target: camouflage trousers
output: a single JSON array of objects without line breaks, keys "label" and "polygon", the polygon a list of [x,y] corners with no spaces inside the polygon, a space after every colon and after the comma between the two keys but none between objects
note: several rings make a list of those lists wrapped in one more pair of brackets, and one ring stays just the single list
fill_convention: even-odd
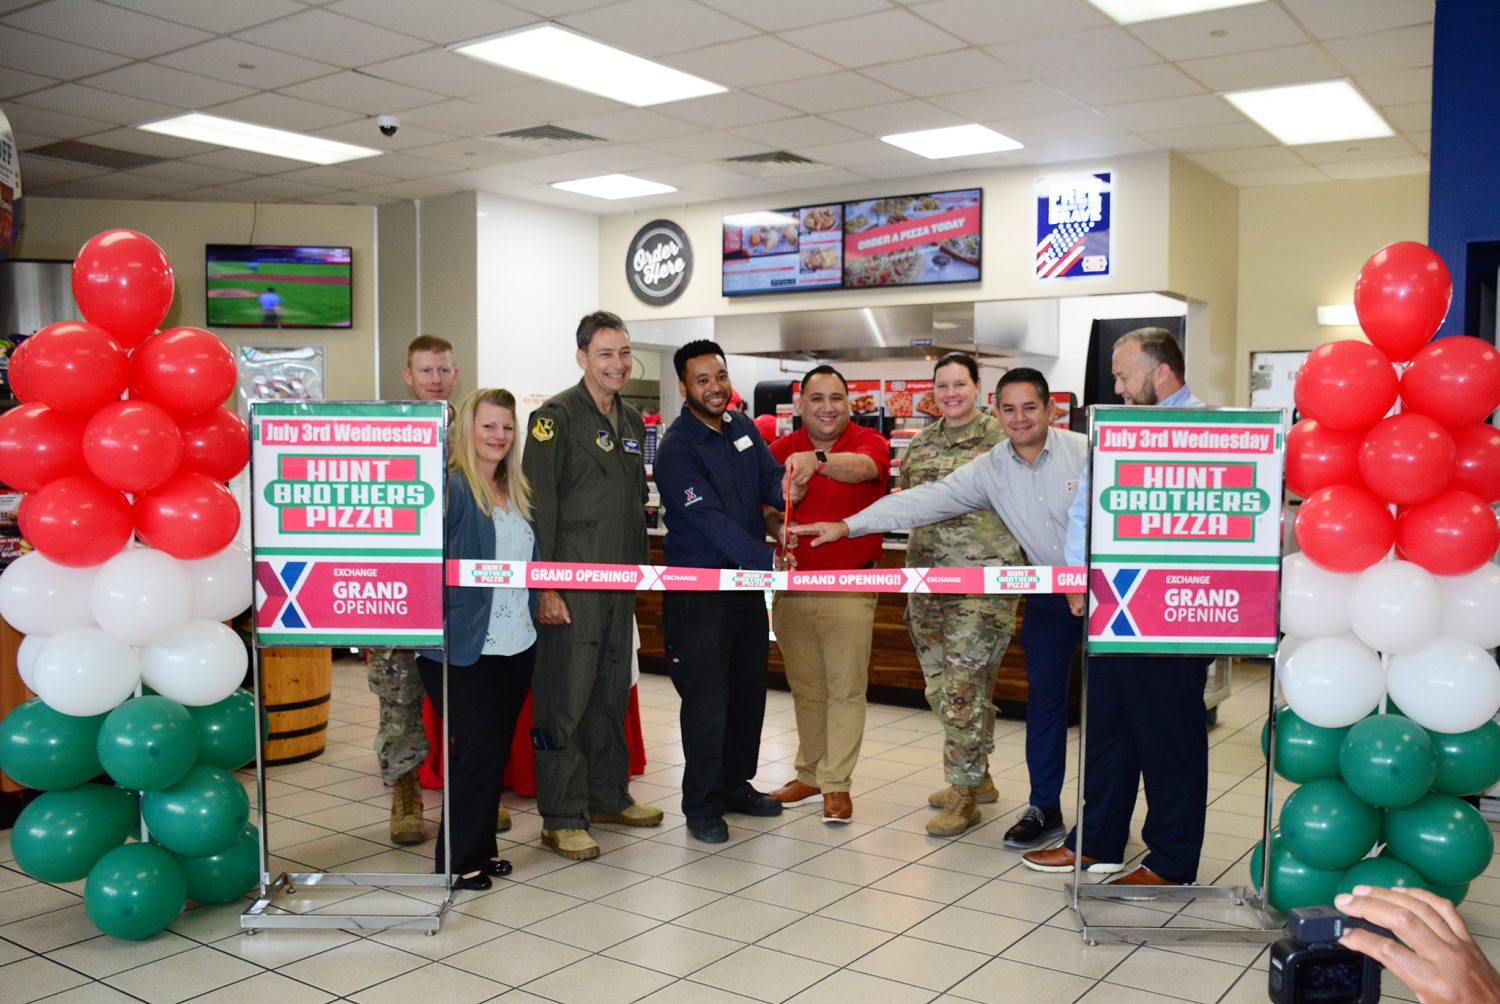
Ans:
[{"label": "camouflage trousers", "polygon": [[998,596],[959,596],[915,594],[909,596],[906,616],[909,633],[924,673],[926,699],[945,729],[944,762],[946,780],[953,785],[968,786],[980,784],[988,768],[988,757],[993,748],[995,709],[992,696],[999,665],[1015,629],[1017,598]]},{"label": "camouflage trousers", "polygon": [[402,777],[418,768],[429,752],[429,744],[422,724],[423,686],[416,667],[414,652],[384,648],[367,649],[369,689],[379,698],[379,726],[373,742],[382,778],[387,785],[393,785]]}]

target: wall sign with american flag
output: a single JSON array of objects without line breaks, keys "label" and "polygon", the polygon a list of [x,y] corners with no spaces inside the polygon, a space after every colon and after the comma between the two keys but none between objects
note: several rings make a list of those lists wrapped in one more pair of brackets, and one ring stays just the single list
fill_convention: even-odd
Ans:
[{"label": "wall sign with american flag", "polygon": [[1110,231],[1112,192],[1112,172],[1037,179],[1036,187],[1036,225],[1035,273],[1038,279],[1049,279],[1108,275],[1110,271]]}]

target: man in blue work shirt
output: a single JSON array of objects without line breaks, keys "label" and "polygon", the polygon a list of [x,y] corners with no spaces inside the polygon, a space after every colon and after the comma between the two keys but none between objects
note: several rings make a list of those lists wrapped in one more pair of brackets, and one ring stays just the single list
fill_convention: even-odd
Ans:
[{"label": "man in blue work shirt", "polygon": [[[725,811],[772,817],[780,813],[782,803],[750,786],[757,769],[767,683],[768,619],[762,591],[668,592],[664,595],[663,624],[668,668],[681,700],[681,739],[685,758],[682,807],[692,837],[711,844],[728,840]],[[749,415],[727,409],[733,392],[721,347],[701,339],[676,350],[674,361],[685,405],[660,442],[654,473],[665,510],[664,557],[669,566],[772,570],[774,551],[767,539],[763,506],[783,509],[783,468],[775,461]]]}]

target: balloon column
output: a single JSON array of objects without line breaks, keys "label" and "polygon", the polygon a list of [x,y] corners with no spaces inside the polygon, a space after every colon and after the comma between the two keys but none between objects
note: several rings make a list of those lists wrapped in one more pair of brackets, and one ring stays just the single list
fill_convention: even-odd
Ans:
[{"label": "balloon column", "polygon": [[[1272,849],[1267,902],[1279,909],[1325,904],[1356,883],[1423,886],[1458,902],[1492,857],[1493,839],[1481,815],[1458,796],[1478,794],[1500,781],[1500,669],[1487,650],[1500,645],[1500,566],[1493,563],[1500,535],[1492,504],[1500,500],[1500,432],[1483,422],[1500,406],[1500,351],[1468,335],[1432,340],[1451,300],[1451,280],[1440,257],[1423,245],[1403,241],[1381,249],[1360,269],[1354,305],[1369,343],[1345,339],[1312,351],[1295,379],[1294,396],[1301,418],[1287,434],[1287,487],[1303,499],[1294,527],[1300,550],[1283,561],[1282,640],[1277,668],[1287,705],[1277,713],[1275,768],[1282,777],[1302,785],[1284,803]],[[1260,847],[1252,875],[1260,883]]]},{"label": "balloon column", "polygon": [[[22,810],[11,843],[19,868],[45,882],[85,880],[84,907],[101,931],[126,939],[151,937],[174,919],[188,896],[211,902],[237,898],[259,879],[245,791],[230,772],[254,758],[256,722],[252,695],[239,688],[247,663],[245,647],[224,621],[242,612],[251,601],[250,555],[234,539],[239,523],[238,504],[223,482],[241,471],[248,458],[248,430],[237,414],[221,406],[234,387],[235,365],[229,349],[212,333],[191,327],[157,331],[173,300],[173,270],[159,246],[135,231],[111,229],[86,242],[72,271],[74,296],[86,320],[51,323],[27,340],[11,362],[12,383],[23,404],[0,416],[0,481],[24,491],[19,517],[23,535],[34,548],[0,574],[0,615],[26,636],[17,659],[24,683],[37,695],[0,720],[0,770],[43,794]],[[150,842],[126,842],[142,835],[143,819]]]}]

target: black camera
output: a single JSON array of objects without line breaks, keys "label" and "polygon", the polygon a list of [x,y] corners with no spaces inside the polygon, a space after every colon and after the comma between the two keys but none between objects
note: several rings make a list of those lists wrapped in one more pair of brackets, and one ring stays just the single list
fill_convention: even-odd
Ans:
[{"label": "black camera", "polygon": [[1286,922],[1288,936],[1274,943],[1271,950],[1268,991],[1271,1002],[1286,1004],[1371,1004],[1380,998],[1381,965],[1369,957],[1342,946],[1338,938],[1350,927],[1364,927],[1389,936],[1387,931],[1359,920],[1347,917],[1330,907],[1296,908],[1288,912]]}]

